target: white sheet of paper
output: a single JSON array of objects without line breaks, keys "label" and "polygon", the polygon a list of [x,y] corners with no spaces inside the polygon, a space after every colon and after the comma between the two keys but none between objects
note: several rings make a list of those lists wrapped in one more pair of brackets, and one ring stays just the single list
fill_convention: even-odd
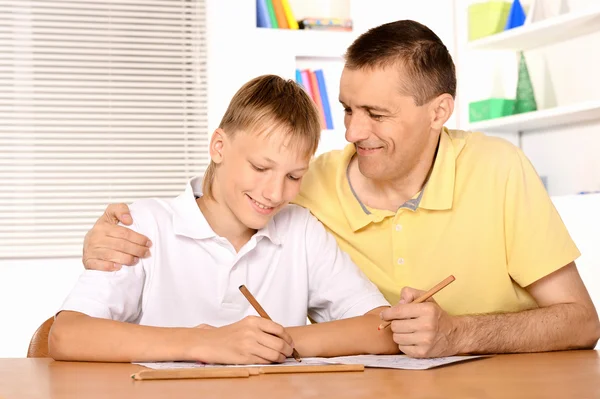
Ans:
[{"label": "white sheet of paper", "polygon": [[402,355],[359,355],[357,356],[348,356],[329,358],[303,358],[301,363],[291,358],[286,359],[284,363],[278,364],[232,365],[220,365],[189,362],[140,362],[135,364],[154,369],[170,369],[187,368],[210,367],[250,367],[255,366],[266,367],[278,365],[290,366],[336,364],[361,364],[366,367],[414,370],[423,370],[445,365],[478,358],[486,356],[456,356],[427,359],[417,359]]},{"label": "white sheet of paper", "polygon": [[448,364],[479,358],[484,356],[455,356],[438,358],[424,359],[417,359],[409,357],[405,355],[360,355],[356,356],[347,356],[323,359],[323,361],[339,364],[362,364],[366,367],[377,368],[403,369],[410,370],[424,370]]}]

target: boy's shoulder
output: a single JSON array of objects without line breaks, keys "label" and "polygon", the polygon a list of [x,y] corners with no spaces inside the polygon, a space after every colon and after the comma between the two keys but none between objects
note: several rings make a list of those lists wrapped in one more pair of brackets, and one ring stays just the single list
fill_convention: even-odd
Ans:
[{"label": "boy's shoulder", "polygon": [[130,211],[133,221],[132,226],[127,226],[142,234],[147,235],[157,230],[159,226],[163,229],[172,225],[173,215],[174,211],[171,205],[172,201],[158,198],[143,198],[135,201],[129,205]]},{"label": "boy's shoulder", "polygon": [[276,215],[273,220],[278,233],[284,240],[289,239],[293,239],[301,235],[305,236],[308,229],[315,223],[320,223],[311,213],[307,208],[293,204],[288,204]]}]

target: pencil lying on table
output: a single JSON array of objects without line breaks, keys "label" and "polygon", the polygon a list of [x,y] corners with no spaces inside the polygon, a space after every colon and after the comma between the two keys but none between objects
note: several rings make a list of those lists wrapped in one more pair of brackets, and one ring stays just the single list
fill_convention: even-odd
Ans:
[{"label": "pencil lying on table", "polygon": [[[239,289],[253,307],[261,317],[266,318],[264,319],[272,320],[266,312],[254,297],[244,285],[239,285]],[[301,362],[301,358],[298,352],[294,348],[292,354],[292,355],[296,361]]]},{"label": "pencil lying on table", "polygon": [[[451,283],[455,280],[455,277],[452,275],[445,279],[416,299],[412,303],[416,303],[416,304],[424,302]],[[382,330],[388,327],[392,322],[384,322],[379,325],[378,330]]]}]

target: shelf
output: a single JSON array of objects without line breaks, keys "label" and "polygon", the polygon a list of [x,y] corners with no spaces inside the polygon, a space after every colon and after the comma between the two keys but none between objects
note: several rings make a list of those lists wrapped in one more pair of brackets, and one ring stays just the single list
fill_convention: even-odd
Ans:
[{"label": "shelf", "polygon": [[469,124],[469,130],[487,133],[512,133],[544,129],[585,122],[593,120],[600,119],[600,101],[587,102],[541,110],[537,111],[473,123]]},{"label": "shelf", "polygon": [[261,43],[267,42],[271,45],[273,49],[281,49],[290,50],[298,57],[342,57],[348,47],[353,41],[355,37],[354,32],[340,31],[297,30],[283,29],[278,29],[256,28],[257,39]]},{"label": "shelf", "polygon": [[567,40],[595,32],[600,31],[600,7],[594,7],[578,12],[571,12],[562,15],[526,25],[470,42],[468,48],[474,50],[503,50],[524,51]]}]

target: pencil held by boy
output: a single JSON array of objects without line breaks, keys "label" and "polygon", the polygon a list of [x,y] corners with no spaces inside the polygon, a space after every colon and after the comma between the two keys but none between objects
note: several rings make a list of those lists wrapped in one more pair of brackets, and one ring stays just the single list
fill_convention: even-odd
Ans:
[{"label": "pencil held by boy", "polygon": [[[141,361],[198,361],[208,363],[241,364],[281,362],[296,349],[302,356],[333,356],[369,353],[398,353],[389,331],[378,331],[379,313],[390,306],[377,289],[338,246],[334,238],[308,210],[289,203],[299,192],[302,179],[317,148],[320,134],[319,116],[311,98],[294,82],[270,74],[251,80],[234,95],[218,129],[212,135],[209,149],[211,160],[203,179],[192,178],[181,195],[171,200],[149,199],[136,201],[131,207],[134,223],[131,228],[153,240],[152,255],[139,261],[136,265],[113,272],[85,271],[61,307],[49,337],[50,356],[58,360],[104,361],[122,362]],[[237,288],[243,284],[247,287],[273,319],[260,318]],[[307,316],[318,323],[305,326]]]}]

